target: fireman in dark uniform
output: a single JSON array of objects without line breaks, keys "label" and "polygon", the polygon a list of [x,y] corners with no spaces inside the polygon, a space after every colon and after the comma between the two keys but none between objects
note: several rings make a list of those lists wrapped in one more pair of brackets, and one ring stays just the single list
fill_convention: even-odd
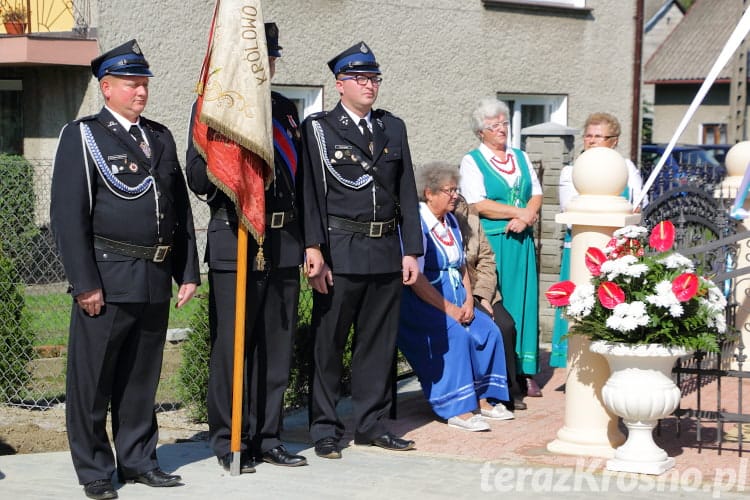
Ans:
[{"label": "fireman in dark uniform", "polygon": [[390,376],[398,324],[402,286],[414,283],[418,273],[417,258],[423,251],[415,183],[405,124],[387,111],[373,109],[382,78],[378,63],[367,45],[361,41],[329,61],[341,100],[332,111],[312,115],[303,123],[302,156],[306,269],[314,294],[312,326],[315,337],[310,431],[317,455],[328,458],[341,458],[339,443],[345,429],[335,410],[340,396],[342,355],[350,327],[354,325],[352,363],[352,391],[355,443],[395,450],[407,450],[414,447],[414,442],[396,437],[387,430],[383,421],[391,405]]},{"label": "fireman in dark uniform", "polygon": [[[99,114],[71,122],[62,129],[55,159],[51,193],[51,224],[74,301],[71,315],[66,386],[66,424],[74,467],[87,496],[94,498],[117,498],[110,479],[116,467],[120,481],[140,482],[152,486],[174,486],[182,478],[162,472],[155,456],[158,434],[154,405],[167,327],[173,278],[179,286],[177,307],[182,307],[193,295],[200,280],[191,209],[172,134],[165,126],[140,116],[147,103],[149,77],[153,76],[136,40],[132,40],[92,60],[92,73],[97,77],[106,104]],[[107,410],[111,406],[114,457],[105,428]]]},{"label": "fireman in dark uniform", "polygon": [[[266,231],[263,248],[265,267],[259,269],[255,256],[258,250],[257,243],[250,237],[248,243],[248,269],[246,303],[246,378],[244,384],[247,396],[243,407],[240,472],[245,473],[254,472],[254,459],[284,466],[298,466],[307,464],[305,457],[288,453],[280,439],[283,398],[288,382],[294,333],[297,327],[300,270],[303,254],[296,188],[299,139],[297,110],[292,102],[280,94],[272,91],[272,108],[274,135],[275,180],[265,193]],[[205,259],[209,265],[209,314],[211,338],[211,348],[208,390],[208,414],[210,443],[221,465],[229,471],[232,455],[230,448],[236,283],[238,219],[233,202],[209,180],[204,159],[189,140],[187,155],[187,182],[194,192],[207,200],[211,210]],[[276,23],[265,23],[270,70],[273,77],[276,59],[281,56]],[[195,105],[190,128],[194,121]]]}]

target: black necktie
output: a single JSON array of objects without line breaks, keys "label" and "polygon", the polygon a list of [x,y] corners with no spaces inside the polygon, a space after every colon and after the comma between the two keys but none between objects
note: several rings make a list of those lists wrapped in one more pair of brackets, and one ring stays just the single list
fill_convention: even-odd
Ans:
[{"label": "black necktie", "polygon": [[371,153],[373,152],[373,139],[372,134],[369,128],[366,120],[363,117],[358,124],[362,128],[362,132],[368,143],[368,146]]},{"label": "black necktie", "polygon": [[151,152],[150,148],[148,144],[145,140],[140,129],[137,125],[131,125],[129,132],[135,140],[144,153],[147,158],[151,158]]}]

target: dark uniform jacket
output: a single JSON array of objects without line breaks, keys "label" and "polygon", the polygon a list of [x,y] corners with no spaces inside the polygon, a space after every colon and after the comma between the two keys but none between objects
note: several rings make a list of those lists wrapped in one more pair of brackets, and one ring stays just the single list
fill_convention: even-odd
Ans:
[{"label": "dark uniform jacket", "polygon": [[[333,110],[312,115],[303,124],[302,139],[303,191],[304,205],[303,222],[306,246],[320,244],[327,262],[335,273],[348,274],[377,274],[401,271],[403,255],[422,255],[423,251],[416,189],[405,124],[402,120],[383,110],[371,111],[373,146],[373,152],[369,148],[365,137],[340,103]],[[329,227],[328,220],[329,215],[361,222],[398,220],[401,242],[397,231],[375,238],[363,234]]]},{"label": "dark uniform jacket", "polygon": [[[299,155],[298,113],[293,103],[277,92],[272,92],[272,113],[275,127],[274,134],[274,158],[275,180],[265,193],[266,229],[263,249],[266,262],[274,268],[295,267],[301,265],[303,256],[301,227],[296,193],[297,175],[292,173],[290,162],[296,165]],[[237,255],[237,233],[238,223],[234,203],[212,183],[207,174],[205,161],[189,138],[186,167],[188,185],[193,192],[205,198],[211,209],[212,216],[209,222],[205,260],[213,270],[235,271]],[[248,266],[253,266],[250,270],[257,270],[255,260],[258,246],[254,238],[248,238]],[[191,116],[191,139],[195,110],[195,104]],[[272,222],[284,225],[272,229]]]},{"label": "dark uniform jacket", "polygon": [[[200,283],[199,271],[193,221],[187,190],[177,157],[175,143],[171,133],[164,125],[140,117],[140,125],[148,139],[152,157],[148,159],[133,138],[106,108],[97,115],[89,116],[70,123],[63,128],[55,158],[51,198],[51,224],[73,296],[100,288],[104,290],[104,301],[134,303],[155,303],[168,301],[171,297],[172,277],[178,283]],[[172,245],[164,262],[158,263],[94,248],[94,234],[111,240],[144,246]],[[93,155],[86,151],[83,137],[87,130],[96,146]]]}]

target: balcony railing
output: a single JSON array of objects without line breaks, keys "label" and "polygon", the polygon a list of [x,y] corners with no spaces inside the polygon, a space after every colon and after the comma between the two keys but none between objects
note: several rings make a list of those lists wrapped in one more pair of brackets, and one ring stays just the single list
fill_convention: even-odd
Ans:
[{"label": "balcony railing", "polygon": [[[3,23],[2,27],[7,35],[22,35],[36,33],[71,33],[76,36],[85,37],[89,36],[91,17],[90,0],[0,0],[0,19]],[[0,35],[4,34],[0,30]]]}]

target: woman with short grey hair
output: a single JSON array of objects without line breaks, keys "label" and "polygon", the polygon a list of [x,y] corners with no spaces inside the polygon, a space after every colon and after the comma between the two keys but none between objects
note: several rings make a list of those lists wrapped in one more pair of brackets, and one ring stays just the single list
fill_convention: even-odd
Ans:
[{"label": "woman with short grey hair", "polygon": [[421,222],[425,253],[419,260],[420,272],[414,285],[405,287],[402,298],[397,344],[417,374],[425,396],[436,414],[446,420],[449,426],[468,431],[489,431],[490,427],[485,419],[508,420],[513,418],[513,414],[498,402],[509,400],[503,340],[499,330],[489,315],[475,307],[470,278],[467,271],[462,235],[457,220],[452,212],[458,198],[458,173],[455,168],[444,162],[433,162],[418,169],[417,180]]},{"label": "woman with short grey hair", "polygon": [[485,120],[502,115],[507,118],[510,116],[509,108],[505,102],[497,100],[496,98],[484,98],[479,101],[479,103],[471,114],[471,128],[475,135],[481,139],[480,133],[485,129]]},{"label": "woman with short grey hair", "polygon": [[471,126],[480,141],[479,146],[465,155],[460,166],[462,193],[466,200],[479,213],[482,226],[495,254],[499,288],[503,304],[515,321],[517,332],[515,350],[518,357],[516,381],[520,390],[529,396],[540,397],[542,393],[532,376],[539,372],[538,305],[538,281],[535,249],[533,235],[533,225],[538,219],[542,201],[542,188],[527,153],[509,146],[509,110],[506,104],[494,98],[481,99],[471,115]]},{"label": "woman with short grey hair", "polygon": [[460,177],[458,169],[446,162],[440,162],[436,161],[425,164],[417,171],[416,180],[417,193],[420,202],[426,201],[424,192],[428,190],[435,192],[439,191],[443,185],[452,182],[457,185]]}]

